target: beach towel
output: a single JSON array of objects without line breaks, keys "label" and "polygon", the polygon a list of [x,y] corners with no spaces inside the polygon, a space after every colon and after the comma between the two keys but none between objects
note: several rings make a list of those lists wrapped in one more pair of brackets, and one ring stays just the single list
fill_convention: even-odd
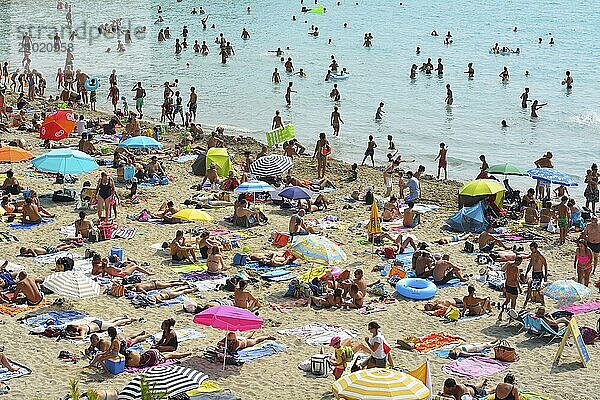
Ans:
[{"label": "beach towel", "polygon": [[216,274],[203,271],[192,271],[194,272],[181,273],[180,278],[189,282],[208,281],[221,279],[226,277],[228,275],[221,273],[216,273]]},{"label": "beach towel", "polygon": [[241,398],[237,396],[232,392],[228,389],[218,392],[210,393],[206,393],[200,394],[190,395],[190,400],[241,400]]},{"label": "beach towel", "polygon": [[125,368],[125,372],[130,373],[134,373],[139,374],[148,371],[148,370],[157,366],[165,366],[172,365],[178,362],[177,360],[165,360],[165,362],[149,367],[142,368],[126,366]]},{"label": "beach towel", "polygon": [[315,278],[319,278],[331,271],[331,267],[319,266],[313,268],[309,271],[301,275],[300,274],[299,280],[303,282],[310,282]]},{"label": "beach towel", "polygon": [[452,374],[465,379],[476,379],[492,375],[505,370],[509,368],[510,363],[505,362],[482,356],[475,356],[454,361],[442,367],[442,370],[447,374]]},{"label": "beach towel", "polygon": [[52,300],[47,299],[43,299],[41,303],[35,306],[18,305],[8,304],[0,304],[0,314],[4,314],[14,316],[23,312],[30,311],[52,304]]},{"label": "beach towel", "polygon": [[[21,271],[25,269],[25,267],[19,264],[16,264],[9,261],[5,269],[8,272],[16,272]],[[0,266],[4,264],[8,260],[2,259],[0,257]]]},{"label": "beach towel", "polygon": [[134,238],[135,234],[135,228],[131,228],[126,226],[119,226],[113,233],[113,238],[132,239]]},{"label": "beach towel", "polygon": [[[520,400],[552,400],[551,398],[537,393],[525,390],[521,391],[522,390],[519,390],[519,394]],[[492,394],[482,399],[483,400],[494,400],[494,394]]]},{"label": "beach towel", "polygon": [[158,294],[161,290],[152,290],[147,292],[144,296],[139,294],[130,300],[135,307],[161,306],[170,306],[175,305],[182,304],[186,301],[191,301],[190,297],[184,294],[172,299],[166,300],[161,300],[161,302],[153,303],[152,304],[146,300],[146,296]]},{"label": "beach towel", "polygon": [[[435,350],[432,352],[437,356],[443,358],[449,359],[450,357],[450,351],[457,345],[455,344],[451,344]],[[492,350],[490,349],[485,349],[480,352],[477,353],[484,355],[490,352]],[[461,360],[467,357],[460,357],[457,359]]]},{"label": "beach towel", "polygon": [[398,254],[396,255],[395,260],[396,263],[401,263],[406,267],[411,267],[412,265],[412,258],[414,251],[414,250],[410,251],[407,249],[404,253]]},{"label": "beach towel", "polygon": [[278,282],[288,281],[297,278],[297,275],[290,271],[284,270],[275,270],[277,271],[272,271],[265,273],[261,275],[261,278],[267,280],[267,281]]},{"label": "beach towel", "polygon": [[74,260],[73,272],[74,271],[76,271],[80,272],[84,274],[90,274],[91,276],[92,266],[92,260],[93,259],[90,258],[86,259],[82,259]]},{"label": "beach towel", "polygon": [[[468,282],[461,282],[457,277],[456,279],[452,279],[446,283],[444,284],[436,284],[437,288],[439,289],[451,287],[458,287],[468,285]],[[433,279],[434,278],[429,279],[432,281]]]},{"label": "beach towel", "polygon": [[201,394],[218,392],[223,391],[223,388],[220,386],[215,382],[207,379],[202,382],[197,388],[187,392],[185,393],[189,396],[199,395]]},{"label": "beach towel", "polygon": [[561,307],[560,310],[568,311],[574,314],[580,314],[600,310],[600,301],[591,301],[581,304],[575,304],[567,306]]},{"label": "beach towel", "polygon": [[461,316],[458,320],[454,321],[448,320],[448,319],[443,317],[442,315],[440,318],[440,320],[445,323],[450,323],[465,322],[488,318],[492,315],[490,314],[483,314],[481,315],[469,315]]},{"label": "beach towel", "polygon": [[12,367],[18,367],[18,371],[9,372],[7,369],[0,366],[0,382],[3,382],[12,379],[31,374],[31,370],[27,367],[21,364],[9,360]]},{"label": "beach towel", "polygon": [[61,234],[64,234],[70,237],[74,238],[76,230],[74,225],[69,225],[71,226],[61,226],[59,230]]},{"label": "beach towel", "polygon": [[34,227],[38,227],[56,221],[52,218],[43,218],[41,223],[35,224],[24,224],[20,222],[15,222],[8,224],[8,227],[15,229],[19,229],[24,230],[33,229]]},{"label": "beach towel", "polygon": [[19,240],[16,236],[11,233],[6,231],[2,231],[1,233],[0,231],[0,243],[18,242]]},{"label": "beach towel", "polygon": [[313,323],[297,328],[280,330],[278,333],[289,336],[294,336],[304,340],[307,344],[315,346],[324,345],[328,345],[333,337],[338,336],[340,337],[342,341],[349,338],[353,338],[357,336],[357,332],[353,330],[337,326],[317,323]]},{"label": "beach towel", "polygon": [[189,154],[187,155],[182,155],[174,159],[174,161],[180,163],[184,163],[189,161],[193,161],[199,156],[194,154]]},{"label": "beach towel", "polygon": [[65,310],[63,311],[54,311],[31,316],[27,316],[21,319],[21,323],[28,326],[30,330],[34,330],[45,329],[51,326],[54,327],[61,327],[71,322],[86,318],[88,315],[77,310]]},{"label": "beach towel", "polygon": [[268,341],[255,346],[243,349],[238,351],[234,358],[238,362],[250,362],[282,352],[286,349],[286,346],[273,341]]},{"label": "beach towel", "polygon": [[191,272],[203,272],[207,270],[207,265],[204,263],[200,263],[198,264],[173,265],[170,266],[171,270],[176,273],[183,274]]},{"label": "beach towel", "polygon": [[214,290],[221,286],[226,284],[227,277],[217,279],[198,281],[189,281],[190,284],[197,288],[197,290],[201,292]]},{"label": "beach towel", "polygon": [[70,257],[74,259],[82,259],[83,255],[69,251],[61,251],[56,253],[37,256],[38,257],[34,257],[34,261],[44,264],[55,264],[56,259],[63,257]]},{"label": "beach towel", "polygon": [[357,310],[361,315],[367,315],[383,311],[386,311],[386,307],[382,305],[378,304],[369,304]]},{"label": "beach towel", "polygon": [[[178,344],[179,343],[186,341],[195,339],[204,338],[205,336],[203,333],[193,328],[183,328],[176,330]],[[147,342],[153,344],[159,340],[162,336],[162,331],[154,334],[145,340]]]},{"label": "beach towel", "polygon": [[452,336],[447,334],[443,332],[434,332],[423,337],[417,340],[413,347],[415,351],[422,353],[426,353],[436,349],[440,348],[449,344],[456,343],[464,342],[463,338],[456,336]]}]

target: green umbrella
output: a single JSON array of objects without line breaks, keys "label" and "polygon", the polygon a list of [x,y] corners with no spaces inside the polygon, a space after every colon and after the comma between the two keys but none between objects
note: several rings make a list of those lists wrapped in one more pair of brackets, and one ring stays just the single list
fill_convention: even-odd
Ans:
[{"label": "green umbrella", "polygon": [[529,176],[528,172],[518,167],[507,163],[502,164],[497,164],[490,167],[485,171],[491,174],[509,175],[524,176]]}]

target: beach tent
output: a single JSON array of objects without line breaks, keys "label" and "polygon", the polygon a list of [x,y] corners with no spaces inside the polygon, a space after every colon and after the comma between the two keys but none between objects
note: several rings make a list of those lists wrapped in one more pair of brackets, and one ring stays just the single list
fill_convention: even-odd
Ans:
[{"label": "beach tent", "polygon": [[485,217],[483,203],[480,202],[475,205],[461,208],[457,213],[446,221],[446,225],[453,231],[462,232],[468,232],[479,233],[485,230],[488,223]]},{"label": "beach tent", "polygon": [[226,148],[212,148],[207,151],[206,156],[206,160],[205,167],[207,171],[211,163],[214,162],[216,165],[217,172],[219,176],[227,176],[229,172],[232,168],[231,160],[229,156],[228,152]]},{"label": "beach tent", "polygon": [[192,173],[197,176],[204,176],[206,172],[206,153],[202,152],[203,153],[199,154],[195,161],[193,162],[192,167]]}]

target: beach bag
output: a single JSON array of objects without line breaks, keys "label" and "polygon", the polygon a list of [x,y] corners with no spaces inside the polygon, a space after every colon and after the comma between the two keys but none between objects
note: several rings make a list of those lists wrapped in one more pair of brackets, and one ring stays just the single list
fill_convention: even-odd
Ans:
[{"label": "beach bag", "polygon": [[599,336],[597,331],[591,328],[587,327],[581,327],[580,329],[581,335],[585,344],[588,345],[592,345],[597,340]]},{"label": "beach bag", "polygon": [[374,200],[374,196],[372,192],[373,191],[368,190],[365,195],[365,201],[366,205],[372,205]]},{"label": "beach bag", "polygon": [[113,224],[106,224],[102,225],[99,225],[98,227],[101,234],[103,240],[109,240],[113,238],[113,234],[116,229],[117,229],[117,225]]},{"label": "beach bag", "polygon": [[88,233],[88,239],[87,237],[88,242],[93,243],[98,242],[99,240],[100,233],[98,229],[95,227],[94,227],[90,229]]},{"label": "beach bag", "polygon": [[121,297],[123,296],[125,291],[125,287],[122,285],[117,283],[113,283],[110,288],[109,290],[109,294],[114,297]]},{"label": "beach bag", "polygon": [[507,340],[501,340],[499,344],[496,346],[494,348],[495,359],[498,360],[511,363],[517,361],[518,357],[515,348],[511,347]]},{"label": "beach bag", "polygon": [[464,247],[464,251],[467,253],[474,253],[475,249],[474,243],[470,242],[471,241],[466,241]]},{"label": "beach bag", "polygon": [[384,255],[386,259],[395,259],[396,256],[395,255],[394,248],[390,246],[386,246],[384,249]]},{"label": "beach bag", "polygon": [[445,313],[444,314],[444,318],[445,318],[449,321],[457,321],[460,317],[460,310],[456,307],[451,305],[449,306],[448,306]]},{"label": "beach bag", "polygon": [[273,245],[280,247],[283,247],[287,245],[289,241],[290,237],[288,234],[277,232],[274,236],[273,241]]},{"label": "beach bag", "polygon": [[247,256],[239,253],[236,253],[233,258],[233,265],[238,266],[245,266],[247,262]]}]

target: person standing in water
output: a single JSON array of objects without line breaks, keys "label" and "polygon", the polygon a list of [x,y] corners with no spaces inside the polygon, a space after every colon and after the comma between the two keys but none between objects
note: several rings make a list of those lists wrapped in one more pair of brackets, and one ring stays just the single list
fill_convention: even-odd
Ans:
[{"label": "person standing in water", "polygon": [[509,74],[508,69],[506,66],[502,69],[504,70],[498,76],[502,78],[502,82],[504,83],[508,82],[509,78]]},{"label": "person standing in water", "polygon": [[531,102],[531,100],[529,100],[529,89],[530,88],[526,87],[520,97],[521,101],[521,105],[524,109],[528,107],[528,106],[527,102]]},{"label": "person standing in water", "polygon": [[443,75],[443,71],[444,67],[442,63],[442,59],[440,58],[438,58],[437,62],[438,62],[436,70],[438,74],[438,76],[442,76]]},{"label": "person standing in water", "polygon": [[272,81],[274,84],[278,84],[281,83],[281,79],[280,75],[278,71],[278,67],[277,69],[276,67],[272,75]]},{"label": "person standing in water", "polygon": [[296,91],[294,90],[292,90],[293,82],[289,82],[287,88],[285,97],[287,105],[290,106],[291,104],[291,93],[296,93]]},{"label": "person standing in water", "polygon": [[537,110],[541,109],[544,106],[548,104],[546,103],[539,103],[538,100],[534,100],[531,106],[531,118],[536,118],[538,117],[537,112]]},{"label": "person standing in water", "polygon": [[381,120],[382,118],[382,114],[383,114],[386,112],[383,110],[384,104],[383,102],[380,102],[378,107],[376,111],[375,119],[377,120]]},{"label": "person standing in water", "polygon": [[284,127],[282,121],[279,110],[276,110],[275,112],[275,116],[274,116],[272,121],[272,125],[271,129],[273,130]]},{"label": "person standing in water", "polygon": [[331,114],[330,121],[330,123],[333,128],[334,137],[335,136],[339,136],[340,125],[340,121],[342,124],[344,123],[341,117],[337,106],[334,106],[334,110]]},{"label": "person standing in water", "polygon": [[469,63],[468,64],[467,72],[466,70],[464,73],[468,74],[468,78],[473,78],[475,72],[473,66],[473,62]]},{"label": "person standing in water", "polygon": [[447,91],[447,95],[445,99],[445,101],[448,106],[451,106],[453,103],[453,92],[452,92],[450,84],[447,84],[446,87]]},{"label": "person standing in water", "polygon": [[372,135],[369,135],[369,139],[367,148],[364,155],[361,165],[364,165],[365,161],[366,161],[367,157],[370,157],[372,164],[373,167],[375,167],[374,158],[374,152],[376,147],[377,149],[377,144],[376,144]]},{"label": "person standing in water", "polygon": [[139,114],[139,118],[142,119],[143,115],[143,109],[144,99],[146,96],[146,90],[142,87],[142,83],[141,82],[137,82],[136,86],[132,87],[132,91],[136,93],[133,99],[136,101],[136,110],[137,110]]},{"label": "person standing in water", "polygon": [[437,178],[439,181],[441,172],[442,168],[444,171],[444,180],[447,180],[447,151],[448,149],[445,143],[440,143],[439,148],[440,146],[439,152],[434,161],[438,160],[438,165]]},{"label": "person standing in water", "polygon": [[570,71],[566,71],[566,75],[565,79],[561,82],[562,85],[566,85],[566,89],[570,91],[573,87],[573,78]]}]

